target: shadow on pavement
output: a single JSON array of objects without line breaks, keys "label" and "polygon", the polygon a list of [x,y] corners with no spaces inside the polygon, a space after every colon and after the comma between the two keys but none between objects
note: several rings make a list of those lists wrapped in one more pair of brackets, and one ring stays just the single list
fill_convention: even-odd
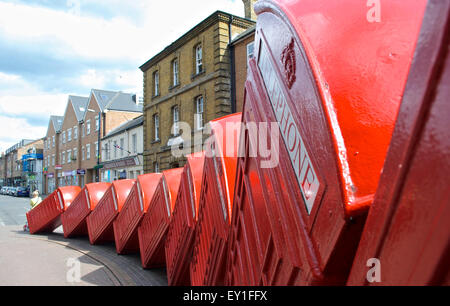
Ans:
[{"label": "shadow on pavement", "polygon": [[[108,269],[109,277],[118,285],[156,286],[167,286],[168,282],[165,268],[143,269],[141,266],[140,254],[117,255],[114,242],[97,245],[91,245],[87,236],[85,237],[65,238],[58,228],[54,233],[43,233],[32,235],[27,232],[19,230],[13,230],[14,233],[24,238],[32,238],[45,240],[63,245],[67,248],[74,249],[84,254],[78,258],[83,263],[92,264],[93,260],[97,262],[99,266],[104,266]],[[99,279],[104,279],[104,272],[100,269],[83,277],[83,281],[98,285],[106,285],[103,283],[99,283]],[[103,277],[99,277],[98,273],[103,273]]]}]

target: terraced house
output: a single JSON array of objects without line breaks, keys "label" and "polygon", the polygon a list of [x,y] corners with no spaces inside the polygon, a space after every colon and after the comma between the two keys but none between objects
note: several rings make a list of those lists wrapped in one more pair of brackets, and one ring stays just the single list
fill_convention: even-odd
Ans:
[{"label": "terraced house", "polygon": [[[173,156],[171,152],[171,145],[183,145],[185,150],[189,146],[193,147],[193,142],[189,145],[185,136],[192,136],[198,133],[203,134],[204,125],[209,121],[236,111],[235,101],[232,97],[233,87],[231,73],[233,64],[230,52],[229,45],[232,39],[256,24],[253,20],[236,16],[220,11],[216,11],[140,67],[144,75],[144,172],[158,172],[162,170],[183,166],[186,158]],[[254,1],[245,1],[247,10],[251,10]],[[180,124],[185,121],[190,127],[190,131],[186,131],[186,127]],[[246,16],[251,17],[251,13],[247,12]]]},{"label": "terraced house", "polygon": [[56,188],[61,186],[76,185],[82,187],[88,183],[99,181],[99,169],[101,165],[101,138],[117,127],[143,114],[142,107],[133,94],[114,91],[92,89],[89,97],[69,96],[64,116],[51,116],[47,133],[45,140],[44,161],[46,180],[46,190],[48,194]]}]

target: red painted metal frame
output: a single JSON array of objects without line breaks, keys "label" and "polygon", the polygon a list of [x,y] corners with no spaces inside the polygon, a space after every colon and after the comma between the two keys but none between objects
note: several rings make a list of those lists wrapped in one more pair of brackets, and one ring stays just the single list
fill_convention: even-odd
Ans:
[{"label": "red painted metal frame", "polygon": [[[258,146],[256,135],[246,130],[239,163],[227,271],[227,285],[284,285],[345,284],[360,237],[366,216],[376,190],[415,48],[425,6],[425,0],[411,3],[414,9],[405,10],[403,1],[393,1],[383,4],[383,23],[374,25],[361,15],[361,7],[350,0],[311,1],[270,1],[262,0],[254,5],[258,16],[255,41],[255,59],[250,61],[245,96],[243,122],[278,122],[280,137],[269,141],[279,158],[278,167],[266,168],[259,166],[265,158],[249,156]],[[299,165],[299,172],[295,170],[294,165]],[[297,134],[291,134],[297,127]],[[297,150],[298,154],[289,154]]]},{"label": "red painted metal frame", "polygon": [[73,237],[77,236],[88,235],[86,219],[89,214],[93,211],[99,201],[100,201],[104,194],[111,184],[109,183],[99,182],[101,183],[96,183],[86,184],[85,186],[73,201],[69,207],[65,210],[61,217],[64,235],[65,238]]},{"label": "red painted metal frame", "polygon": [[165,243],[166,266],[168,282],[169,286],[186,286],[190,285],[189,265],[192,258],[193,245],[196,225],[198,214],[198,209],[205,158],[205,152],[200,152],[188,155],[186,164],[182,176],[174,210],[173,211]]},{"label": "red painted metal frame", "polygon": [[190,267],[190,276],[192,285],[223,285],[224,281],[227,255],[227,242],[233,205],[233,200],[237,157],[240,133],[241,112],[214,120],[210,122],[212,134],[206,147],[206,156],[204,166],[197,224],[192,261]]},{"label": "red painted metal frame", "polygon": [[41,203],[26,214],[28,224],[30,232],[30,234],[34,234],[42,232],[51,232],[61,225],[61,215],[72,202],[81,190],[81,188],[77,186],[72,186],[68,187],[61,187],[56,190],[45,198]]},{"label": "red painted metal frame", "polygon": [[147,211],[156,189],[162,176],[160,173],[151,173],[138,176],[137,181],[132,188],[124,204],[120,213],[113,222],[114,236],[117,254],[135,253],[139,252],[138,227]]},{"label": "red painted metal frame", "polygon": [[[404,96],[375,199],[370,211],[347,285],[450,285],[450,227],[448,223],[450,219],[450,186],[448,177],[450,172],[450,133],[449,124],[450,106],[449,102],[450,92],[450,5],[449,1],[431,0],[428,4],[418,45],[407,83]],[[366,264],[370,258],[379,259],[380,282],[368,282],[367,276],[370,270],[376,266]]]},{"label": "red painted metal frame", "polygon": [[172,213],[176,200],[181,178],[183,172],[183,168],[177,168],[164,171],[161,179],[154,193],[147,212],[143,218],[138,230],[139,243],[142,267],[144,268],[161,267],[165,266],[165,239],[169,225]]},{"label": "red painted metal frame", "polygon": [[137,181],[133,179],[129,179],[127,180],[121,180],[113,181],[111,185],[95,208],[87,218],[87,225],[90,243],[92,244],[96,244],[104,242],[114,241],[113,222],[121,210],[132,188]]}]

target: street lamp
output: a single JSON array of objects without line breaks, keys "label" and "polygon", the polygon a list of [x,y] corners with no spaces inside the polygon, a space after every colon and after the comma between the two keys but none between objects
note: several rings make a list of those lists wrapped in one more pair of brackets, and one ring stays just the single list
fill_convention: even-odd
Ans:
[{"label": "street lamp", "polygon": [[[95,168],[96,170],[96,182],[100,182],[100,156],[101,152],[100,148],[101,130],[101,116],[102,112],[100,110],[98,113],[98,132],[97,151],[97,164]],[[87,111],[96,113],[95,112],[97,111],[91,109],[87,109]]]}]

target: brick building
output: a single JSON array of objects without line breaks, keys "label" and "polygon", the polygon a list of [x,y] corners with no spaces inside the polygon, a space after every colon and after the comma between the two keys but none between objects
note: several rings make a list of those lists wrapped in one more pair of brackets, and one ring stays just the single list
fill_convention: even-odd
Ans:
[{"label": "brick building", "polygon": [[5,186],[6,178],[6,162],[5,164],[6,159],[4,153],[0,153],[0,186]]},{"label": "brick building", "polygon": [[234,38],[230,45],[230,51],[232,58],[233,66],[232,75],[232,82],[234,90],[232,93],[232,99],[237,102],[234,103],[235,107],[234,112],[242,112],[244,99],[244,93],[245,83],[247,76],[248,60],[253,57],[254,47],[254,43],[255,27],[252,27],[247,30],[238,36]]},{"label": "brick building", "polygon": [[44,138],[44,193],[50,193],[56,188],[58,175],[56,169],[60,167],[59,152],[59,139],[64,116],[50,116],[50,118],[46,136]]},{"label": "brick building", "polygon": [[51,192],[56,188],[62,186],[77,185],[81,187],[88,183],[99,181],[97,168],[100,163],[100,157],[101,138],[115,128],[120,125],[142,115],[142,107],[136,99],[135,95],[121,92],[92,89],[89,97],[69,96],[64,116],[51,116],[47,133],[45,140],[44,161],[47,194]]},{"label": "brick building", "polygon": [[[171,154],[171,146],[177,144],[183,144],[185,149],[192,148],[185,139],[189,139],[195,134],[202,136],[204,125],[211,120],[232,113],[235,108],[233,104],[231,82],[231,60],[228,46],[232,38],[254,26],[255,22],[249,19],[243,18],[219,11],[216,11],[140,67],[144,74],[144,173],[155,172],[184,165],[185,157],[176,157]],[[181,126],[185,121],[190,127]]]}]

